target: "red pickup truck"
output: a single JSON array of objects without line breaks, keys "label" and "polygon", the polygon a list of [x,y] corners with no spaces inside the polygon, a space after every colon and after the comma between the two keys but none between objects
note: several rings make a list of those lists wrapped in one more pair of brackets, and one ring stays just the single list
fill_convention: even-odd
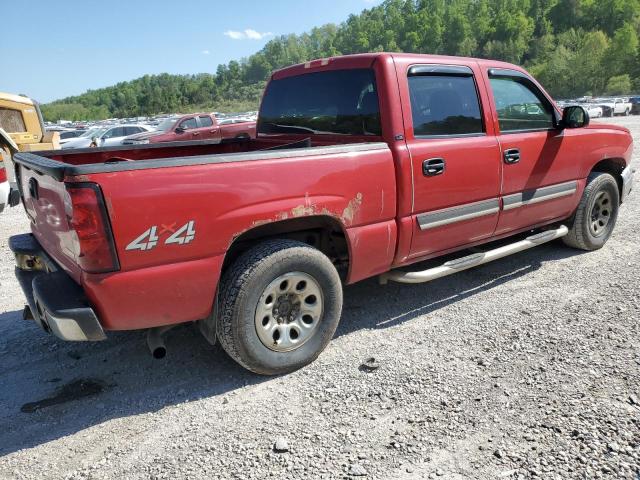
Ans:
[{"label": "red pickup truck", "polygon": [[[16,154],[16,174],[25,210],[31,221],[31,233],[11,237],[10,246],[17,258],[16,273],[28,300],[24,315],[65,340],[101,340],[112,330],[149,329],[148,342],[156,357],[165,354],[161,336],[171,325],[196,321],[209,342],[219,341],[232,358],[255,373],[274,374],[291,371],[312,362],[331,340],[341,315],[343,285],[378,275],[382,281],[416,283],[448,275],[561,237],[569,246],[587,250],[601,248],[613,232],[620,205],[632,188],[632,136],[620,126],[590,124],[588,115],[581,106],[566,107],[561,114],[543,88],[522,68],[497,61],[422,55],[376,53],[317,60],[274,72],[264,92],[255,139],[217,144],[165,144]],[[470,248],[474,251],[426,270],[411,272],[410,264]]]},{"label": "red pickup truck", "polygon": [[225,121],[219,122],[215,115],[207,113],[198,113],[181,116],[169,117],[160,123],[155,131],[139,133],[125,138],[122,142],[123,145],[134,145],[165,142],[204,141],[210,142],[231,139],[245,139],[254,138],[256,133],[256,122],[250,121],[242,121],[229,123]]}]

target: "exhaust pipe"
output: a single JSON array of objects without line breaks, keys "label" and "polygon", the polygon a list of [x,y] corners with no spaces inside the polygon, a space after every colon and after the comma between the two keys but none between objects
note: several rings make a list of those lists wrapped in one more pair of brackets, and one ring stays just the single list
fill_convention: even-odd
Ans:
[{"label": "exhaust pipe", "polygon": [[165,326],[152,328],[147,331],[147,344],[150,351],[152,355],[155,359],[163,359],[166,355],[167,351],[166,346],[162,337],[166,332],[175,326],[171,325],[169,326]]}]

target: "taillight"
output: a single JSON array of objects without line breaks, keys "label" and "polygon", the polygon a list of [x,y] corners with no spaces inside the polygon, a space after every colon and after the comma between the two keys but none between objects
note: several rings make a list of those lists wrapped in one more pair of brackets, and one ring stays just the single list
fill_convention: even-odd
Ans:
[{"label": "taillight", "polygon": [[109,221],[100,188],[96,183],[77,183],[75,184],[67,184],[66,188],[70,198],[72,210],[69,219],[70,226],[76,233],[78,240],[78,250],[76,254],[76,259],[82,270],[92,273],[98,273],[114,271],[120,269]]},{"label": "taillight", "polygon": [[7,180],[7,176],[6,169],[2,166],[0,166],[0,182],[6,182]]}]

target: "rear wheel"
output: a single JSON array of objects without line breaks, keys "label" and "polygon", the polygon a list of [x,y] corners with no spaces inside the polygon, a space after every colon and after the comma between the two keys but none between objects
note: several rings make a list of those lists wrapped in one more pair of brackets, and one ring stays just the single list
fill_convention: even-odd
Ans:
[{"label": "rear wheel", "polygon": [[617,218],[619,206],[619,192],[617,182],[610,174],[601,172],[594,172],[589,175],[584,193],[573,217],[573,223],[567,236],[563,238],[564,243],[571,247],[586,250],[595,250],[601,248],[612,234]]},{"label": "rear wheel", "polygon": [[321,252],[303,243],[289,240],[271,240],[260,244],[243,254],[226,273],[221,284],[217,330],[221,345],[230,356],[241,365],[255,373],[271,375],[289,372],[305,366],[315,360],[332,338],[340,318],[342,305],[342,285],[337,271],[329,259]]}]

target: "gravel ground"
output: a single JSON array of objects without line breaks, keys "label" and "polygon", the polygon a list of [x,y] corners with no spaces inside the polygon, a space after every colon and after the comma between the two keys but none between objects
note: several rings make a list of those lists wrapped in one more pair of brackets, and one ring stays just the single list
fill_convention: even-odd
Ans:
[{"label": "gravel ground", "polygon": [[[265,378],[250,374],[229,360],[220,347],[210,347],[191,326],[178,327],[168,338],[169,355],[163,362],[151,359],[140,332],[112,334],[107,341],[93,344],[65,343],[38,330],[33,323],[21,320],[22,294],[13,276],[13,260],[7,246],[7,236],[28,230],[25,215],[19,207],[0,216],[0,426],[0,478],[139,479],[283,478],[474,479],[640,478],[640,242],[640,190],[622,208],[615,234],[603,250],[585,254],[554,243],[423,286],[379,285],[372,279],[346,288],[343,320],[333,342],[315,364],[288,376]],[[640,117],[606,120],[631,127],[637,141],[640,137]],[[376,357],[370,369],[360,368],[368,357]]]}]

